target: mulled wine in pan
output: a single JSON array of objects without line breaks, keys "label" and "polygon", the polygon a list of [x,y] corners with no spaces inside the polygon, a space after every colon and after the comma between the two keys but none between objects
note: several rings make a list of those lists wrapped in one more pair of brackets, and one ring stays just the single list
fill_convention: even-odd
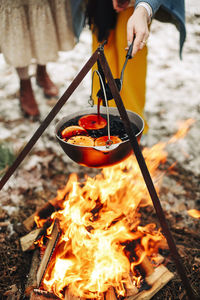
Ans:
[{"label": "mulled wine in pan", "polygon": [[[77,138],[77,146],[80,142],[82,146],[85,146],[105,146],[108,139],[107,122],[107,116],[104,114],[98,116],[98,114],[91,114],[87,115],[81,115],[74,118],[68,121],[62,125],[58,132],[58,136],[66,142],[72,143],[73,140],[76,145],[76,136]],[[128,139],[128,137],[123,124],[119,116],[110,115],[110,140],[115,144],[119,143]],[[138,127],[134,123],[130,123],[136,136],[139,132]],[[93,139],[94,143],[93,145],[91,143],[91,139]],[[83,144],[85,140],[85,145]],[[82,138],[81,140],[80,135]]]},{"label": "mulled wine in pan", "polygon": [[[81,165],[89,167],[100,168],[114,165],[122,161],[134,152],[133,151],[130,142],[117,108],[109,107],[109,115],[106,108],[107,107],[101,107],[101,114],[98,114],[97,106],[94,107],[83,110],[84,111],[74,113],[64,117],[57,123],[55,133],[56,133],[56,137],[63,150],[72,160]],[[141,117],[135,113],[127,110],[127,112],[131,125],[133,131],[139,143],[144,127],[144,123]]]}]

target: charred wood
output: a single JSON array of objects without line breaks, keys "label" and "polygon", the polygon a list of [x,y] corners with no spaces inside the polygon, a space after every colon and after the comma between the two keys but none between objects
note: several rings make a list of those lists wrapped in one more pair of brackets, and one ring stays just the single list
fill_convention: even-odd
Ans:
[{"label": "charred wood", "polygon": [[38,270],[36,278],[37,278],[37,287],[39,287],[41,283],[43,277],[46,271],[48,264],[55,249],[58,239],[60,235],[60,231],[57,220],[54,224],[54,226],[51,235],[51,239],[48,240],[47,246],[43,257]]}]

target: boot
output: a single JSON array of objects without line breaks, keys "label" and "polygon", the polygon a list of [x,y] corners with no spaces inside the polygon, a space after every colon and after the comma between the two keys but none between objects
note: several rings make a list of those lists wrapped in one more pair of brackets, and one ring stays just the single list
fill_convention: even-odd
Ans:
[{"label": "boot", "polygon": [[46,70],[46,66],[40,65],[37,66],[36,77],[36,81],[39,86],[43,88],[44,92],[44,95],[49,98],[50,97],[54,97],[58,96],[58,89],[54,83],[53,83],[49,77],[49,76]]},{"label": "boot", "polygon": [[26,116],[38,117],[40,115],[38,107],[36,102],[34,96],[31,84],[31,82],[30,78],[26,79],[21,79],[20,82],[20,93],[19,97],[20,101],[20,105],[22,110]]}]

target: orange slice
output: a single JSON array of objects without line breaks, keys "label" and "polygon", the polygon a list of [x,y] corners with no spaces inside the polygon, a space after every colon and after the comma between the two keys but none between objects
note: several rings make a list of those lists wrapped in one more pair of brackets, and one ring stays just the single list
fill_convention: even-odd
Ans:
[{"label": "orange slice", "polygon": [[61,133],[63,139],[64,138],[66,139],[71,137],[74,136],[87,134],[87,132],[83,127],[77,126],[68,126],[70,127],[66,127]]},{"label": "orange slice", "polygon": [[71,137],[71,138],[67,140],[67,144],[68,143],[81,146],[94,146],[94,142],[93,138],[87,136],[83,136],[79,135],[81,136],[77,136]]},{"label": "orange slice", "polygon": [[[106,146],[108,142],[108,136],[104,136],[97,138],[95,141],[95,146]],[[111,144],[115,144],[123,142],[122,141],[119,137],[115,136],[110,136],[110,140],[112,141]]]},{"label": "orange slice", "polygon": [[97,130],[103,128],[107,125],[107,121],[103,117],[96,115],[90,114],[92,115],[86,115],[80,118],[78,122],[79,126],[81,126],[86,129],[91,130]]}]

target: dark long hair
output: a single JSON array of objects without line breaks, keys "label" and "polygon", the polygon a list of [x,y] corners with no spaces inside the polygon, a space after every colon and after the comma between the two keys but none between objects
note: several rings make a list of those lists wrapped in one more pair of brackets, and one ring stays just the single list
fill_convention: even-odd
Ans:
[{"label": "dark long hair", "polygon": [[87,8],[87,12],[86,14],[88,23],[92,30],[96,32],[97,34],[98,41],[101,42],[107,39],[109,35],[110,30],[115,28],[116,22],[117,14],[113,8],[112,0],[88,0]]}]

